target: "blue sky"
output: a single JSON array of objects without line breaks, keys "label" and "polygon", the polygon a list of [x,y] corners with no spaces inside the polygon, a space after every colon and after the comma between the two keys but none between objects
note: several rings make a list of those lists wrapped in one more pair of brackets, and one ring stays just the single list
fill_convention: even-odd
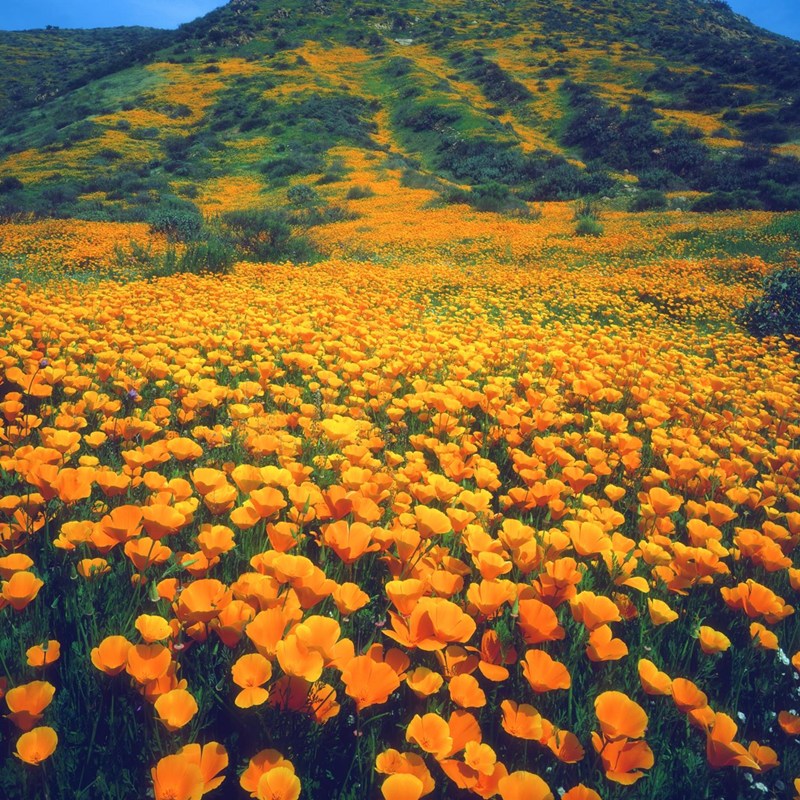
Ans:
[{"label": "blue sky", "polygon": [[[200,16],[225,3],[220,0],[0,0],[0,29],[13,30],[44,27],[49,24],[61,27],[98,27],[118,25],[146,25],[156,27],[171,28]],[[728,0],[733,10],[746,16],[762,27],[800,40],[800,0]]]}]

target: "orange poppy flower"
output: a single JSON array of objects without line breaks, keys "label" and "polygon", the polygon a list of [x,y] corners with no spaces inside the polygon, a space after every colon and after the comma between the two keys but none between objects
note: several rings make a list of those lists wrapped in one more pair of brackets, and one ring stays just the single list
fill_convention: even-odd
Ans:
[{"label": "orange poppy flower", "polygon": [[650,619],[654,625],[661,625],[670,623],[678,619],[678,614],[673,610],[663,601],[656,599],[648,599],[647,602]]},{"label": "orange poppy flower", "polygon": [[546,745],[557,758],[564,763],[576,763],[583,759],[585,753],[577,737],[572,732],[563,730],[554,730],[547,739]]},{"label": "orange poppy flower", "polygon": [[445,681],[440,674],[425,667],[419,667],[407,674],[405,679],[406,683],[416,696],[421,698],[437,693]]},{"label": "orange poppy flower", "polygon": [[370,706],[387,702],[391,693],[399,687],[400,679],[396,671],[387,663],[375,660],[367,654],[351,659],[342,671],[341,677],[344,684],[346,694],[355,700],[356,708],[359,712]]},{"label": "orange poppy flower", "polygon": [[28,571],[18,571],[11,575],[10,579],[0,584],[0,607],[9,605],[16,611],[21,611],[31,602],[35,599],[44,583],[32,573]]},{"label": "orange poppy flower", "polygon": [[777,650],[781,647],[776,635],[765,627],[759,622],[750,622],[750,637],[753,641],[754,647],[759,647],[763,650]]},{"label": "orange poppy flower", "polygon": [[447,755],[449,757],[454,755],[464,749],[469,741],[482,741],[482,732],[477,720],[470,712],[462,709],[456,709],[451,714],[448,720],[448,727],[453,744]]},{"label": "orange poppy flower", "polygon": [[587,591],[583,591],[571,598],[569,602],[573,618],[584,625],[587,629],[591,631],[610,622],[621,621],[619,608],[610,598]]},{"label": "orange poppy flower", "polygon": [[344,617],[348,617],[365,606],[370,602],[370,598],[368,594],[361,589],[357,584],[350,582],[346,582],[336,586],[332,594],[332,597],[339,613]]},{"label": "orange poppy flower", "polygon": [[45,726],[34,728],[21,735],[17,741],[15,755],[27,764],[38,765],[52,755],[58,745],[58,737],[56,731],[50,727]]},{"label": "orange poppy flower", "polygon": [[644,709],[622,692],[614,691],[607,691],[598,695],[594,702],[595,710],[604,738],[611,740],[626,738],[637,739],[643,737],[647,727],[648,719]]},{"label": "orange poppy flower", "polygon": [[60,656],[60,642],[56,640],[49,640],[42,645],[36,645],[28,648],[26,652],[27,662],[28,666],[43,668],[57,661]]},{"label": "orange poppy flower", "polygon": [[373,529],[368,525],[362,522],[348,523],[345,519],[322,526],[322,541],[330,547],[345,564],[352,564],[366,553],[380,550],[380,544],[372,540]]},{"label": "orange poppy flower", "polygon": [[226,776],[219,776],[220,772],[228,766],[229,760],[227,752],[223,745],[212,741],[202,746],[196,743],[185,746],[178,751],[177,755],[184,757],[188,763],[197,765],[200,769],[203,780],[203,794],[213,791],[224,782]]},{"label": "orange poppy flower", "polygon": [[236,545],[233,531],[225,525],[215,525],[205,524],[201,526],[201,531],[196,538],[197,542],[206,558],[212,559],[219,555],[231,551]]},{"label": "orange poppy flower", "polygon": [[706,754],[709,765],[715,768],[731,766],[742,767],[758,770],[759,765],[742,745],[733,740],[739,728],[730,716],[717,711],[713,722],[706,736]]},{"label": "orange poppy flower", "polygon": [[785,710],[778,713],[778,722],[783,731],[790,736],[800,736],[800,715],[795,714]]},{"label": "orange poppy flower", "polygon": [[641,658],[638,663],[638,672],[643,690],[650,695],[657,695],[670,696],[672,693],[672,681],[667,674],[658,670],[655,664],[647,659]]},{"label": "orange poppy flower", "polygon": [[144,684],[157,679],[164,675],[170,667],[171,659],[170,651],[164,646],[157,643],[151,644],[141,644],[130,647],[127,652],[127,662],[125,668],[127,672],[138,684]]},{"label": "orange poppy flower", "polygon": [[583,784],[579,784],[563,794],[561,800],[602,800],[601,796],[595,791],[587,787]]},{"label": "orange poppy flower", "polygon": [[654,763],[654,754],[646,742],[642,740],[632,741],[626,738],[622,738],[612,741],[600,737],[596,732],[592,732],[592,743],[595,750],[600,756],[607,779],[625,785],[631,785],[644,776],[643,770],[651,768]]},{"label": "orange poppy flower", "polygon": [[542,718],[538,711],[532,706],[527,704],[518,704],[514,701],[506,700],[501,702],[502,720],[502,725],[505,731],[515,737],[530,740],[541,741],[544,731]]},{"label": "orange poppy flower", "polygon": [[614,638],[610,626],[606,625],[602,625],[591,631],[586,651],[588,657],[591,661],[598,662],[614,660],[618,660],[624,657],[628,654],[628,648],[624,641]]},{"label": "orange poppy flower", "polygon": [[538,650],[528,650],[521,663],[524,676],[528,681],[533,691],[539,693],[559,689],[568,689],[571,685],[571,678],[567,669],[563,664],[553,659],[548,653]]},{"label": "orange poppy flower", "polygon": [[375,761],[375,771],[381,774],[389,775],[400,774],[412,774],[422,783],[422,796],[429,794],[435,787],[435,783],[423,759],[415,753],[401,753],[393,749],[388,749],[377,755]]},{"label": "orange poppy flower", "polygon": [[177,533],[187,522],[187,517],[173,506],[163,503],[155,503],[141,508],[143,526],[145,531],[152,539],[159,540],[165,536]]},{"label": "orange poppy flower", "polygon": [[267,701],[269,694],[267,690],[262,688],[263,684],[270,680],[272,673],[272,667],[269,661],[260,653],[242,655],[231,667],[232,677],[235,684],[242,688],[235,699],[235,704],[241,708],[248,708],[262,704]]},{"label": "orange poppy flower", "polygon": [[124,546],[125,555],[129,558],[138,572],[143,572],[154,564],[164,563],[172,554],[172,550],[164,545],[148,536],[141,537],[127,541]]},{"label": "orange poppy flower", "polygon": [[554,800],[554,796],[545,781],[539,776],[533,773],[520,770],[509,774],[501,779],[498,784],[499,793],[502,800]]},{"label": "orange poppy flower", "polygon": [[197,713],[198,707],[195,699],[186,689],[173,689],[159,696],[154,705],[159,721],[171,732],[179,729],[186,725]]},{"label": "orange poppy flower", "polygon": [[179,597],[176,612],[178,617],[185,623],[208,622],[218,616],[220,612],[232,599],[231,591],[222,583],[215,579],[207,578],[194,581],[182,591]]},{"label": "orange poppy flower", "polygon": [[424,505],[417,505],[414,509],[414,516],[416,520],[416,529],[423,538],[429,538],[435,535],[441,535],[447,533],[452,530],[450,519],[442,512]]},{"label": "orange poppy flower", "polygon": [[386,778],[381,786],[381,793],[385,800],[418,800],[423,796],[424,790],[423,782],[415,775],[408,773],[395,773],[390,775]]},{"label": "orange poppy flower", "polygon": [[117,543],[123,543],[138,536],[142,529],[141,523],[142,519],[142,509],[135,505],[123,505],[112,509],[109,514],[102,518],[100,525],[103,534]]},{"label": "orange poppy flower", "polygon": [[525,642],[529,644],[537,644],[549,641],[563,640],[565,636],[565,631],[559,624],[555,613],[551,607],[543,602],[534,598],[521,599],[518,604],[518,625],[522,631]]},{"label": "orange poppy flower", "polygon": [[751,618],[762,616],[768,624],[775,624],[785,617],[794,613],[794,608],[766,587],[749,578],[746,582],[740,583],[734,588],[721,587],[720,592],[725,603],[732,609],[743,610]]},{"label": "orange poppy flower", "polygon": [[5,697],[6,703],[11,713],[6,716],[21,730],[29,732],[43,716],[43,711],[51,704],[55,691],[55,687],[47,681],[33,681],[8,690]]},{"label": "orange poppy flower", "polygon": [[516,650],[512,647],[504,647],[495,631],[489,630],[484,633],[481,641],[480,656],[478,667],[483,676],[492,681],[497,682],[507,680],[509,672],[504,664],[514,664],[517,659]]},{"label": "orange poppy flower", "polygon": [[11,577],[15,572],[26,571],[34,565],[34,561],[28,556],[22,553],[17,552],[1,557],[0,558],[0,578],[7,579]]},{"label": "orange poppy flower", "polygon": [[151,643],[165,640],[172,637],[173,631],[168,621],[164,618],[157,615],[141,614],[136,618],[135,627],[146,643]]},{"label": "orange poppy flower", "polygon": [[678,709],[685,713],[689,712],[690,710],[703,708],[708,705],[708,701],[707,697],[692,681],[682,678],[675,678],[672,682],[672,694],[674,702]]},{"label": "orange poppy flower", "polygon": [[434,713],[428,713],[422,716],[417,714],[413,717],[406,730],[406,740],[415,743],[424,751],[432,754],[438,759],[448,757],[453,746],[453,741],[448,723],[440,716]]},{"label": "orange poppy flower", "polygon": [[698,637],[700,646],[703,652],[707,654],[711,654],[723,652],[731,646],[731,641],[726,635],[708,626],[700,626],[698,633]]},{"label": "orange poppy flower", "polygon": [[94,579],[110,572],[111,568],[105,558],[93,558],[81,559],[78,563],[76,569],[80,576],[88,580]]},{"label": "orange poppy flower", "polygon": [[127,667],[128,652],[133,645],[125,637],[118,635],[112,635],[103,639],[97,647],[92,649],[90,656],[93,666],[111,676],[117,675]]},{"label": "orange poppy flower", "polygon": [[780,765],[777,752],[768,746],[760,745],[757,741],[752,741],[748,747],[748,753],[758,765],[758,771],[764,773]]},{"label": "orange poppy flower", "polygon": [[425,594],[425,585],[422,581],[415,579],[407,579],[405,580],[394,580],[387,583],[384,588],[386,595],[401,615],[408,616],[413,612],[418,600]]},{"label": "orange poppy flower", "polygon": [[293,773],[294,768],[291,762],[286,759],[277,751],[273,749],[266,749],[259,752],[249,760],[248,766],[240,776],[240,786],[253,797],[255,797],[260,778],[268,772],[279,767],[284,768]]},{"label": "orange poppy flower", "polygon": [[476,708],[486,706],[486,697],[478,682],[472,675],[466,674],[462,674],[454,677],[450,680],[448,687],[451,700],[457,705],[462,708]]},{"label": "orange poppy flower", "polygon": [[588,557],[597,555],[612,548],[611,539],[599,524],[591,522],[566,521],[564,526],[572,542],[573,548],[580,556]]},{"label": "orange poppy flower", "polygon": [[161,758],[151,770],[155,800],[200,800],[203,794],[205,784],[200,766],[191,759],[182,754],[176,754]]},{"label": "orange poppy flower", "polygon": [[88,498],[91,494],[95,473],[94,467],[67,468],[61,469],[51,485],[59,497],[64,503],[71,504],[79,500]]},{"label": "orange poppy flower", "polygon": [[653,487],[645,496],[643,501],[649,504],[657,516],[667,516],[679,510],[683,503],[682,498],[670,494],[664,489],[660,487]]},{"label": "orange poppy flower", "polygon": [[277,766],[262,775],[259,779],[255,794],[257,800],[298,800],[301,790],[301,782],[292,769],[285,766]]},{"label": "orange poppy flower", "polygon": [[287,675],[304,678],[308,682],[312,683],[320,678],[325,662],[323,655],[316,649],[308,645],[295,634],[289,634],[283,640],[278,642],[276,646],[276,656],[281,667]]}]

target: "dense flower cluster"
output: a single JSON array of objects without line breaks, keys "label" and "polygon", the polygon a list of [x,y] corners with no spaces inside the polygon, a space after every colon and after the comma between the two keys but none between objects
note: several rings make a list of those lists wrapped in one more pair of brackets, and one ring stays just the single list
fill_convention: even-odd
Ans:
[{"label": "dense flower cluster", "polygon": [[[455,795],[456,787],[485,798],[599,798],[656,773],[669,776],[674,743],[716,768],[750,771],[766,782],[800,732],[796,605],[800,573],[792,561],[800,536],[800,369],[783,345],[763,346],[742,333],[675,322],[629,294],[669,285],[669,276],[629,274],[613,288],[598,269],[562,273],[496,264],[488,271],[421,262],[397,269],[332,260],[313,267],[240,265],[226,278],[187,275],[146,282],[5,286],[0,307],[0,618],[21,649],[5,655],[3,697],[18,759],[34,766],[90,745],[69,735],[74,721],[57,711],[71,671],[86,671],[96,692],[136,709],[156,798],[198,798],[228,780],[255,798],[298,799],[312,769],[295,737],[295,718],[321,732],[348,724],[379,793],[389,800]],[[706,293],[704,320],[722,319],[722,304],[745,289],[737,284]],[[757,686],[729,676],[741,668],[766,681],[767,706],[750,708]],[[266,715],[274,722],[258,742],[240,732]],[[753,714],[744,741],[735,719]],[[73,609],[66,622],[51,609]]]}]

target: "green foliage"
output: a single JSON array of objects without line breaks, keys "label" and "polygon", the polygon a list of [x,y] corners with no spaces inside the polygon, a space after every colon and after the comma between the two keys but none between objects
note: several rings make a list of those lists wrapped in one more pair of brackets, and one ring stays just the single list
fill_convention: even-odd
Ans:
[{"label": "green foliage", "polygon": [[599,208],[596,200],[590,196],[579,200],[575,206],[575,213],[574,218],[576,222],[575,231],[575,235],[582,236],[597,237],[602,236],[604,229],[599,219]]},{"label": "green foliage", "polygon": [[630,201],[628,205],[628,210],[632,212],[641,212],[667,209],[669,204],[666,196],[663,192],[652,189],[647,189],[636,194]]},{"label": "green foliage", "polygon": [[229,242],[217,236],[210,236],[203,240],[188,243],[183,251],[179,255],[174,247],[170,247],[161,258],[156,260],[149,269],[143,269],[144,277],[151,278],[165,277],[177,274],[228,274],[236,258],[235,250]]},{"label": "green foliage", "polygon": [[466,77],[477,83],[481,88],[485,96],[492,102],[518,110],[518,105],[532,99],[533,95],[526,86],[510,76],[496,63],[486,58],[482,52],[476,50],[467,58],[460,50],[450,55],[450,61],[457,66],[464,65]]},{"label": "green foliage", "polygon": [[287,189],[287,199],[292,206],[299,207],[304,207],[318,204],[322,201],[318,192],[306,184],[298,184]]},{"label": "green foliage", "polygon": [[286,178],[295,175],[305,175],[324,171],[325,163],[321,153],[308,150],[299,150],[265,162],[260,166],[261,172],[269,178],[275,180]]},{"label": "green foliage", "polygon": [[222,215],[219,221],[221,237],[232,246],[244,259],[259,262],[282,261],[307,262],[317,260],[319,254],[313,242],[307,237],[294,232],[285,212],[269,209],[229,211]]},{"label": "green foliage", "polygon": [[750,301],[736,315],[737,322],[745,326],[754,336],[761,338],[767,336],[795,336],[794,345],[800,345],[800,271],[792,267],[785,267],[774,271],[764,278],[761,296]]},{"label": "green foliage", "polygon": [[691,205],[690,210],[696,212],[711,212],[744,209],[764,209],[763,204],[755,193],[751,191],[737,190],[729,192],[719,191],[711,193],[698,199]]},{"label": "green foliage", "polygon": [[495,182],[478,185],[467,191],[461,189],[453,188],[446,190],[442,196],[446,203],[464,203],[482,212],[494,212],[511,216],[530,217],[530,211],[526,203],[513,194],[508,186]]},{"label": "green foliage", "polygon": [[196,206],[187,200],[180,200],[176,198],[173,203],[159,207],[149,214],[147,220],[153,233],[163,233],[172,239],[183,241],[190,241],[197,238],[203,226],[203,218]]},{"label": "green foliage", "polygon": [[346,199],[351,200],[355,200],[369,198],[374,196],[375,192],[370,186],[366,185],[361,186],[357,185],[349,188],[346,194]]},{"label": "green foliage", "polygon": [[0,178],[0,194],[5,194],[19,190],[23,188],[23,184],[21,180],[15,176],[11,175],[7,175]]}]

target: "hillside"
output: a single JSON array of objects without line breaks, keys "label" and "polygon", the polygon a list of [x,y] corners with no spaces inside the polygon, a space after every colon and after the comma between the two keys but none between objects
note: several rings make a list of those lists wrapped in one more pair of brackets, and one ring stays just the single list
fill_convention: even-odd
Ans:
[{"label": "hillside", "polygon": [[392,4],[234,0],[206,16],[171,32],[115,28],[101,33],[46,31],[3,35],[7,120],[0,132],[2,212],[126,220],[147,219],[164,205],[206,211],[235,186],[235,205],[277,204],[288,182],[322,182],[331,198],[345,194],[342,180],[365,158],[374,177],[387,165],[406,169],[410,182],[424,182],[449,199],[464,199],[463,187],[500,183],[511,203],[619,193],[632,183],[645,190],[725,192],[724,204],[780,209],[800,206],[796,186],[800,178],[800,43],[761,31],[720,3],[695,0],[605,0],[589,3],[530,0],[491,4],[397,2]]}]

